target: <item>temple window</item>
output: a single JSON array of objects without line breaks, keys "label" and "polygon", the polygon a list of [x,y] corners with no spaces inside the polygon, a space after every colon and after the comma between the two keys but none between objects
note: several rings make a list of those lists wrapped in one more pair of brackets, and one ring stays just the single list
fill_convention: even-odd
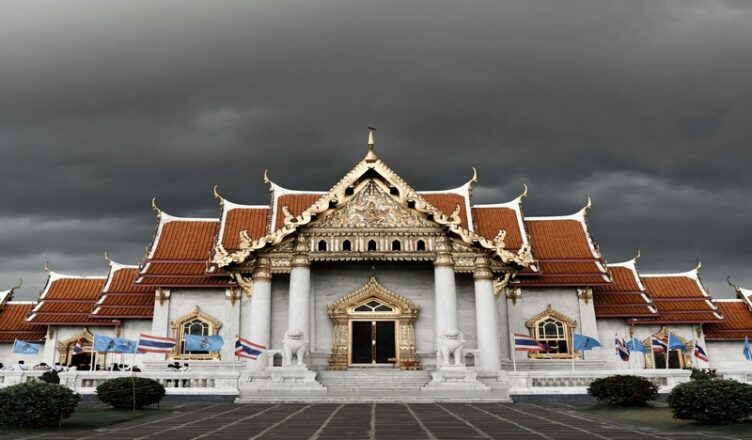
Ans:
[{"label": "temple window", "polygon": [[203,351],[191,351],[189,352],[185,350],[185,335],[208,336],[213,336],[218,334],[221,323],[201,310],[196,306],[191,312],[179,318],[172,322],[173,334],[177,343],[176,352],[172,357],[176,359],[217,359],[220,353]]},{"label": "temple window", "polygon": [[350,241],[349,240],[345,240],[342,244],[342,250],[345,251],[350,251],[352,250],[352,246]]},{"label": "temple window", "polygon": [[568,340],[569,330],[567,324],[552,317],[539,321],[535,329],[536,339],[551,348],[553,349],[547,353],[552,354],[566,354],[570,352]]},{"label": "temple window", "polygon": [[377,245],[375,240],[369,240],[367,246],[367,250],[370,251],[376,251],[377,249]]},{"label": "temple window", "polygon": [[416,246],[416,250],[419,251],[424,251],[426,250],[426,246],[425,241],[421,240],[418,240]]},{"label": "temple window", "polygon": [[325,240],[320,240],[318,243],[318,251],[326,251],[327,249],[327,244]]},{"label": "temple window", "polygon": [[393,308],[379,301],[375,300],[370,300],[368,303],[362,304],[358,306],[353,309],[354,312],[368,313],[389,312],[394,312]]},{"label": "temple window", "polygon": [[401,242],[398,240],[394,240],[391,247],[392,249],[392,251],[400,251],[401,249]]}]

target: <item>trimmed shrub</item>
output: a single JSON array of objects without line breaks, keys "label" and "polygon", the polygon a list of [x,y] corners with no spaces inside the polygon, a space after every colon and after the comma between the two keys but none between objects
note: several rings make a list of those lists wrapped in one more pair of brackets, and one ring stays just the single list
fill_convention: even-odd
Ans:
[{"label": "trimmed shrub", "polygon": [[615,375],[609,377],[598,379],[593,381],[588,388],[588,393],[599,401],[619,406],[646,406],[647,402],[656,398],[658,391],[656,386],[651,382],[643,377],[631,375]]},{"label": "trimmed shrub", "polygon": [[705,424],[725,424],[734,423],[752,415],[752,386],[731,380],[717,379],[713,380],[697,380],[677,385],[670,394],[668,400],[669,405],[672,409],[675,418],[687,420],[692,420]]},{"label": "trimmed shrub", "polygon": [[135,408],[141,408],[148,405],[159,403],[165,394],[165,387],[155,380],[146,378],[136,377],[123,377],[105,381],[95,389],[99,400],[116,408],[134,408],[134,403],[133,399],[135,393]]},{"label": "trimmed shrub", "polygon": [[73,414],[81,398],[80,395],[61,385],[42,382],[29,382],[15,385],[0,389],[0,426],[23,428],[35,428],[59,426],[62,419],[69,417]]},{"label": "trimmed shrub", "polygon": [[711,380],[719,378],[715,369],[702,369],[692,368],[691,373],[690,380]]},{"label": "trimmed shrub", "polygon": [[57,371],[53,370],[50,370],[45,372],[40,376],[40,380],[45,383],[54,384],[58,384],[60,383],[60,379]]}]

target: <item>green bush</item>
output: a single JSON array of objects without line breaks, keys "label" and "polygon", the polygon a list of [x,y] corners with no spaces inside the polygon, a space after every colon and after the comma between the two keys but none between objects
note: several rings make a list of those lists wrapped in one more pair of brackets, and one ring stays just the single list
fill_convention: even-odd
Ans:
[{"label": "green bush", "polygon": [[609,377],[598,379],[593,381],[588,388],[588,393],[599,401],[619,406],[645,406],[649,400],[654,400],[657,396],[657,387],[651,382],[643,377],[630,375],[615,375]]},{"label": "green bush", "polygon": [[717,380],[697,380],[677,385],[669,395],[668,403],[672,410],[675,418],[687,420],[693,420],[705,424],[725,424],[734,423],[752,415],[752,386],[731,380],[715,379]]},{"label": "green bush", "polygon": [[692,368],[691,373],[690,380],[711,380],[719,378],[715,369],[702,369]]},{"label": "green bush", "polygon": [[81,398],[80,395],[61,385],[42,382],[29,382],[15,385],[0,389],[0,426],[27,428],[51,427],[58,426],[62,419],[69,417],[73,414]]},{"label": "green bush", "polygon": [[60,379],[57,371],[53,370],[50,370],[45,372],[40,376],[40,380],[45,383],[54,384],[58,384],[60,383]]},{"label": "green bush", "polygon": [[108,380],[103,383],[96,388],[98,398],[103,402],[117,408],[134,408],[134,387],[135,389],[135,407],[140,408],[149,405],[159,403],[165,394],[165,387],[155,380],[146,378],[134,377],[125,377]]}]

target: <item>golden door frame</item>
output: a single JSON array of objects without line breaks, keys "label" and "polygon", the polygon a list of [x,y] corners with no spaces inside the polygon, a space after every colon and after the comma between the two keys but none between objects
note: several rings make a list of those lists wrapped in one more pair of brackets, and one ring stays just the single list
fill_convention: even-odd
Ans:
[{"label": "golden door frame", "polygon": [[[329,370],[346,370],[351,364],[351,359],[352,321],[395,321],[396,351],[396,364],[402,370],[415,370],[420,369],[420,360],[416,352],[415,341],[414,323],[419,313],[420,307],[402,296],[385,288],[376,280],[375,276],[371,276],[368,282],[364,286],[341,298],[332,305],[327,305],[327,311],[334,324],[334,332],[332,352],[329,359]],[[355,309],[374,300],[389,307],[391,311],[356,312]]]}]

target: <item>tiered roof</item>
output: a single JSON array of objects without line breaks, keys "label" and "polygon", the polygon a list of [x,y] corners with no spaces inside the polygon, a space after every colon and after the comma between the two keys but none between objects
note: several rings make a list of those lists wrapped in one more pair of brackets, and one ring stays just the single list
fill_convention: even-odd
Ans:
[{"label": "tiered roof", "polygon": [[92,318],[90,314],[106,282],[106,277],[94,276],[93,277],[64,275],[49,271],[48,281],[36,304],[30,312],[27,321],[38,324],[55,325],[71,325],[104,326],[113,325],[112,320]]},{"label": "tiered roof", "polygon": [[582,286],[580,287],[605,285],[611,282],[603,257],[591,237],[586,218],[591,205],[589,198],[588,204],[578,212],[568,216],[546,217],[526,217],[524,223],[530,238],[533,253],[539,273],[535,273],[531,268],[519,272],[515,284],[530,287]]},{"label": "tiered roof", "polygon": [[139,274],[139,267],[119,264],[111,261],[109,273],[105,284],[91,313],[91,318],[137,318],[150,319],[153,314],[155,291],[154,287],[135,284],[135,280]]},{"label": "tiered roof", "polygon": [[32,302],[12,301],[13,294],[17,287],[0,292],[0,342],[11,343],[17,339],[31,342],[44,340],[46,332],[45,326],[28,323],[25,318],[33,308],[36,303]]},{"label": "tiered roof", "polygon": [[672,274],[642,274],[641,278],[658,310],[660,316],[651,318],[635,318],[630,321],[636,324],[685,324],[718,322],[724,318],[717,306],[713,304],[712,299],[702,283],[699,274],[700,264],[696,268],[688,272]]},{"label": "tiered roof", "polygon": [[162,287],[224,287],[233,284],[226,273],[216,270],[209,271],[209,263],[216,238],[220,228],[220,220],[205,218],[186,218],[174,217],[154,207],[158,213],[159,222],[153,243],[150,248],[144,265],[139,273],[136,283],[143,286]]},{"label": "tiered roof", "polygon": [[637,258],[625,262],[608,265],[612,280],[610,284],[593,287],[593,296],[596,318],[616,318],[657,317],[658,313],[656,306],[652,301],[646,288],[640,279],[637,268]]},{"label": "tiered roof", "polygon": [[499,232],[502,229],[506,231],[505,243],[507,248],[512,251],[517,251],[524,245],[529,245],[529,239],[528,234],[525,228],[522,206],[523,201],[527,194],[527,188],[525,185],[525,191],[520,196],[513,200],[505,203],[495,204],[477,205],[473,206],[471,211],[475,224],[475,232],[489,239],[493,239]]},{"label": "tiered roof", "polygon": [[724,320],[721,322],[706,324],[703,327],[706,340],[743,340],[745,337],[752,338],[752,290],[741,288],[730,283],[737,293],[737,299],[714,300],[713,303],[717,306],[724,316]]},{"label": "tiered roof", "polygon": [[267,206],[245,205],[236,204],[220,197],[222,208],[222,212],[216,244],[221,246],[228,251],[235,251],[240,249],[241,232],[246,231],[252,239],[256,239],[268,233],[271,219],[271,209]]}]

